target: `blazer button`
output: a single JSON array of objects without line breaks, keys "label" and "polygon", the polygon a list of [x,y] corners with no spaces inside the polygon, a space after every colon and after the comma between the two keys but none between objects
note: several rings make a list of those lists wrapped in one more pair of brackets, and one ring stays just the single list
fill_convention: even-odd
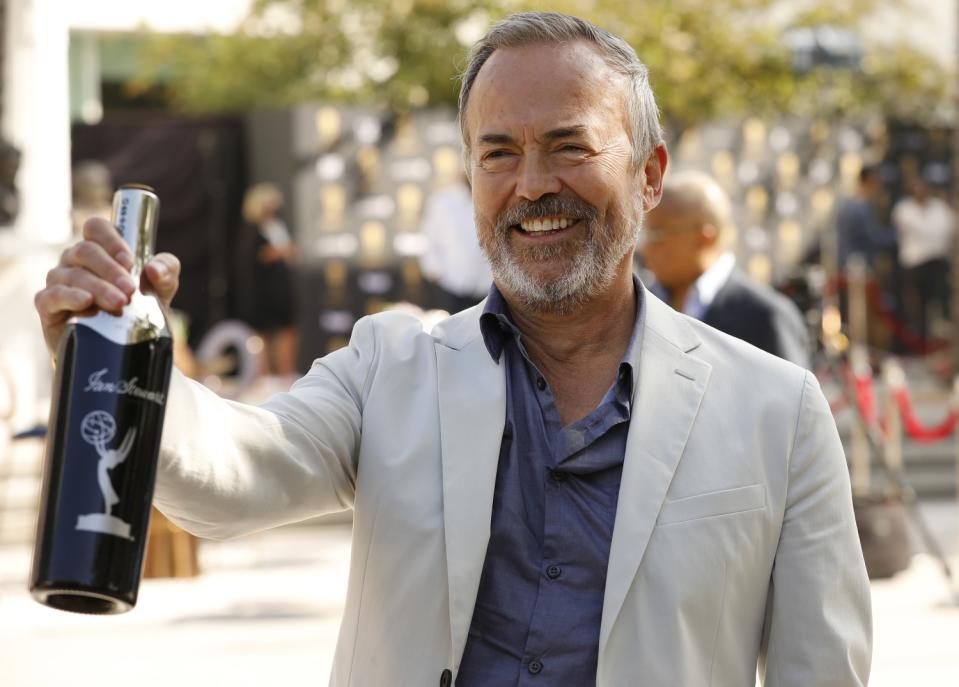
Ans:
[{"label": "blazer button", "polygon": [[543,669],[543,664],[539,660],[533,659],[528,665],[528,672],[534,675],[539,674]]},{"label": "blazer button", "polygon": [[554,580],[561,576],[562,571],[560,567],[555,565],[552,565],[547,568],[547,575],[550,579]]},{"label": "blazer button", "polygon": [[449,669],[445,669],[441,674],[440,683],[440,687],[450,687],[452,683],[452,674]]}]

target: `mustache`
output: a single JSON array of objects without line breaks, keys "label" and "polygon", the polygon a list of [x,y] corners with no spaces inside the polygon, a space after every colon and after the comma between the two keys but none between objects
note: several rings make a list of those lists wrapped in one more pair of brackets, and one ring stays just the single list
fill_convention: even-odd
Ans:
[{"label": "mustache", "polygon": [[573,219],[585,220],[589,222],[595,221],[598,213],[592,205],[578,199],[549,194],[532,201],[524,199],[519,203],[505,210],[496,217],[495,225],[496,229],[503,232],[527,219],[561,215]]}]

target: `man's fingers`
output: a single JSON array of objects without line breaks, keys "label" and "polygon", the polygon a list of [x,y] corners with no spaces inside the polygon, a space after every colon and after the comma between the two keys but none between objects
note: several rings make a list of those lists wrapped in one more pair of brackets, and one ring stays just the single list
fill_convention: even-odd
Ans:
[{"label": "man's fingers", "polygon": [[108,221],[102,218],[91,218],[84,223],[83,230],[83,235],[86,240],[94,242],[103,248],[106,253],[128,270],[133,267],[134,261],[128,247],[115,227]]},{"label": "man's fingers", "polygon": [[67,320],[72,315],[89,309],[94,304],[94,296],[89,291],[61,284],[55,284],[38,292],[35,297],[35,307],[44,325],[50,325]]},{"label": "man's fingers", "polygon": [[113,285],[128,297],[136,290],[136,286],[127,269],[105,250],[101,244],[88,240],[79,243],[68,249],[62,255],[60,267],[75,268],[83,268],[97,277]]},{"label": "man's fingers", "polygon": [[180,262],[175,256],[169,253],[159,253],[146,265],[145,274],[151,288],[164,305],[169,305],[179,286]]},{"label": "man's fingers", "polygon": [[37,293],[34,300],[36,309],[40,318],[45,342],[51,355],[55,355],[58,344],[68,320],[75,315],[79,316],[92,314],[95,310],[93,294],[82,289],[61,284],[54,284]]},{"label": "man's fingers", "polygon": [[[47,287],[35,295],[35,306],[40,318],[48,348],[53,353],[69,318],[73,316],[89,316],[101,311],[119,316],[138,288],[130,273],[135,260],[113,224],[101,219],[92,219],[85,222],[83,230],[84,240],[64,251],[57,266],[47,273]],[[154,292],[164,305],[169,305],[179,285],[180,262],[172,254],[160,254],[151,260],[141,275],[141,284]]]},{"label": "man's fingers", "polygon": [[119,313],[128,301],[128,296],[116,286],[100,278],[83,268],[61,266],[47,272],[47,286],[61,285],[81,290],[92,295],[92,304],[101,309],[115,314]]}]

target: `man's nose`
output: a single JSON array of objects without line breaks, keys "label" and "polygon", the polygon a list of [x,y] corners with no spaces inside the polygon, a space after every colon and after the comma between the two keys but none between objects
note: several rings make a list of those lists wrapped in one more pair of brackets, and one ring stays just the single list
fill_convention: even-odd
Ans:
[{"label": "man's nose", "polygon": [[531,201],[534,201],[547,194],[557,194],[561,189],[562,184],[544,156],[535,154],[525,156],[519,168],[519,176],[516,186],[516,195]]}]

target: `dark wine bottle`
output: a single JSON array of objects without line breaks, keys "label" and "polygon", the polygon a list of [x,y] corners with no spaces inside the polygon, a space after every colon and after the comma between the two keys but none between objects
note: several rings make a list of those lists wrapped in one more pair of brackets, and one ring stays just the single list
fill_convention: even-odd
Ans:
[{"label": "dark wine bottle", "polygon": [[[135,605],[143,564],[164,414],[172,361],[172,340],[165,314],[155,296],[139,287],[119,317],[105,312],[73,319],[67,326],[58,351],[30,590],[35,600],[53,608],[81,613],[106,614],[126,612]],[[131,277],[139,284],[143,268],[152,256],[160,201],[149,187],[130,184],[121,187],[114,196],[113,220],[135,259]]]}]

